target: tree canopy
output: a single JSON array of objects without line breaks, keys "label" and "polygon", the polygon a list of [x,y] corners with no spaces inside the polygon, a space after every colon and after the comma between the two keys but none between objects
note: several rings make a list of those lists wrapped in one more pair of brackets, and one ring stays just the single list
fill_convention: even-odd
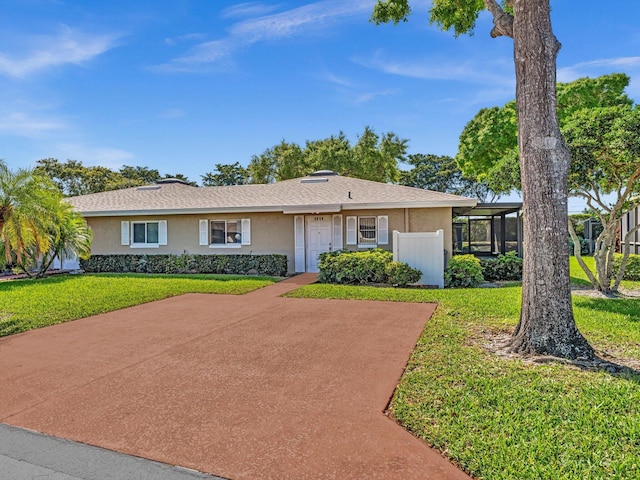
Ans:
[{"label": "tree canopy", "polygon": [[202,180],[202,185],[206,187],[211,186],[220,186],[241,185],[249,183],[250,178],[249,171],[245,168],[241,166],[239,162],[236,162],[232,164],[215,164],[215,172],[208,172],[201,176]]},{"label": "tree canopy", "polygon": [[297,144],[283,141],[279,144],[266,150],[262,154],[253,156],[248,167],[252,183],[269,183],[304,176],[318,170],[332,170],[343,175],[381,182],[397,182],[399,175],[398,162],[405,162],[408,140],[400,138],[392,132],[380,135],[367,126],[353,146],[343,132],[322,140],[306,141],[304,148]]},{"label": "tree canopy", "polygon": [[447,156],[441,156],[430,154],[409,154],[406,162],[413,168],[401,172],[399,183],[402,185],[476,198],[483,202],[495,201],[497,195],[488,188],[484,182],[480,183],[475,179],[464,176],[454,158]]},{"label": "tree canopy", "polygon": [[163,176],[159,174],[158,170],[137,166],[123,166],[118,172],[102,166],[85,166],[81,161],[69,160],[63,163],[54,158],[45,158],[37,161],[35,172],[43,174],[52,180],[62,194],[66,196],[74,196],[126,188],[153,183],[163,178],[178,178],[192,185],[198,185],[181,174],[167,174]]},{"label": "tree canopy", "polygon": [[[571,152],[572,158],[568,179],[569,195],[583,198],[593,213],[598,216],[604,228],[596,243],[595,252],[597,275],[592,274],[582,261],[583,268],[596,288],[606,292],[617,289],[621,275],[614,283],[612,266],[617,224],[623,213],[638,202],[637,195],[640,191],[640,109],[624,92],[630,80],[626,74],[616,73],[593,78],[582,78],[572,82],[558,84],[558,116],[561,130]],[[515,117],[515,101],[502,106],[481,110],[467,125],[461,135],[459,152],[456,158],[463,172],[476,178],[486,180],[493,189],[504,192],[521,188],[517,144],[517,125]],[[607,200],[611,194],[614,202]]]}]

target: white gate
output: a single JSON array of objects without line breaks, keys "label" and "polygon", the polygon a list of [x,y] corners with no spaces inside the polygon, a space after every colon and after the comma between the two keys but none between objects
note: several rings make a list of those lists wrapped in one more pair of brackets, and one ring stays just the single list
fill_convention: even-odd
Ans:
[{"label": "white gate", "polygon": [[444,250],[444,230],[439,230],[436,232],[425,232],[403,233],[396,231],[393,232],[393,253],[394,261],[398,261],[406,263],[422,272],[422,277],[417,283],[423,285],[430,285],[444,288],[444,269],[445,265]]}]

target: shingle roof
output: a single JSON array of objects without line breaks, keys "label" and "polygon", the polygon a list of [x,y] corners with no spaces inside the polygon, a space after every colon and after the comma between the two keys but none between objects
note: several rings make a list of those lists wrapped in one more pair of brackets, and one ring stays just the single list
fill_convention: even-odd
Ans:
[{"label": "shingle roof", "polygon": [[305,177],[268,184],[209,187],[194,187],[180,183],[165,183],[79,196],[67,199],[83,216],[111,216],[156,214],[279,211],[286,213],[338,212],[344,209],[410,208],[423,208],[449,206],[476,206],[477,200],[459,196],[415,188],[381,183],[334,175]]}]

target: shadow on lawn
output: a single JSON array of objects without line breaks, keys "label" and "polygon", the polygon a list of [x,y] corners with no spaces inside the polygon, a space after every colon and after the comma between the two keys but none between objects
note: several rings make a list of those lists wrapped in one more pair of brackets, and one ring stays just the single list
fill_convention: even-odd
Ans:
[{"label": "shadow on lawn", "polygon": [[611,314],[622,315],[628,318],[630,322],[640,322],[640,298],[610,299],[588,298],[582,298],[578,300],[580,307]]}]

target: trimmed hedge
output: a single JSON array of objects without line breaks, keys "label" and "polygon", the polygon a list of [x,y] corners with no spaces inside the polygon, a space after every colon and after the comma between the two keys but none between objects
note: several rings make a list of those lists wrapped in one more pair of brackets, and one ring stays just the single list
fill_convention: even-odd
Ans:
[{"label": "trimmed hedge", "polygon": [[523,259],[517,256],[517,253],[512,251],[507,253],[504,255],[501,254],[494,258],[481,258],[480,263],[484,280],[491,281],[522,280]]},{"label": "trimmed hedge", "polygon": [[384,283],[402,286],[418,281],[423,273],[402,262],[393,262],[393,253],[377,248],[372,250],[362,251],[341,251],[322,253],[318,264],[319,269],[318,282],[325,283],[351,284],[356,283]]},{"label": "trimmed hedge", "polygon": [[444,273],[445,287],[478,287],[484,280],[480,261],[476,256],[469,254],[464,255],[454,255],[449,261]]},{"label": "trimmed hedge", "polygon": [[[636,254],[630,254],[627,261],[624,274],[623,279],[626,280],[640,281],[640,255]],[[623,255],[621,254],[614,254],[614,261],[613,268],[614,272],[618,272],[622,261]]]},{"label": "trimmed hedge", "polygon": [[141,254],[143,255],[124,254],[122,255],[92,255],[89,259],[80,261],[81,267],[85,272],[94,273],[106,272],[113,273],[125,273],[129,272],[144,273],[162,273],[166,274],[195,273],[230,274],[254,274],[276,276],[285,276],[287,272],[287,255],[243,255],[239,254],[225,255],[216,254],[208,255],[183,254],[179,255],[164,254],[152,255]]}]

